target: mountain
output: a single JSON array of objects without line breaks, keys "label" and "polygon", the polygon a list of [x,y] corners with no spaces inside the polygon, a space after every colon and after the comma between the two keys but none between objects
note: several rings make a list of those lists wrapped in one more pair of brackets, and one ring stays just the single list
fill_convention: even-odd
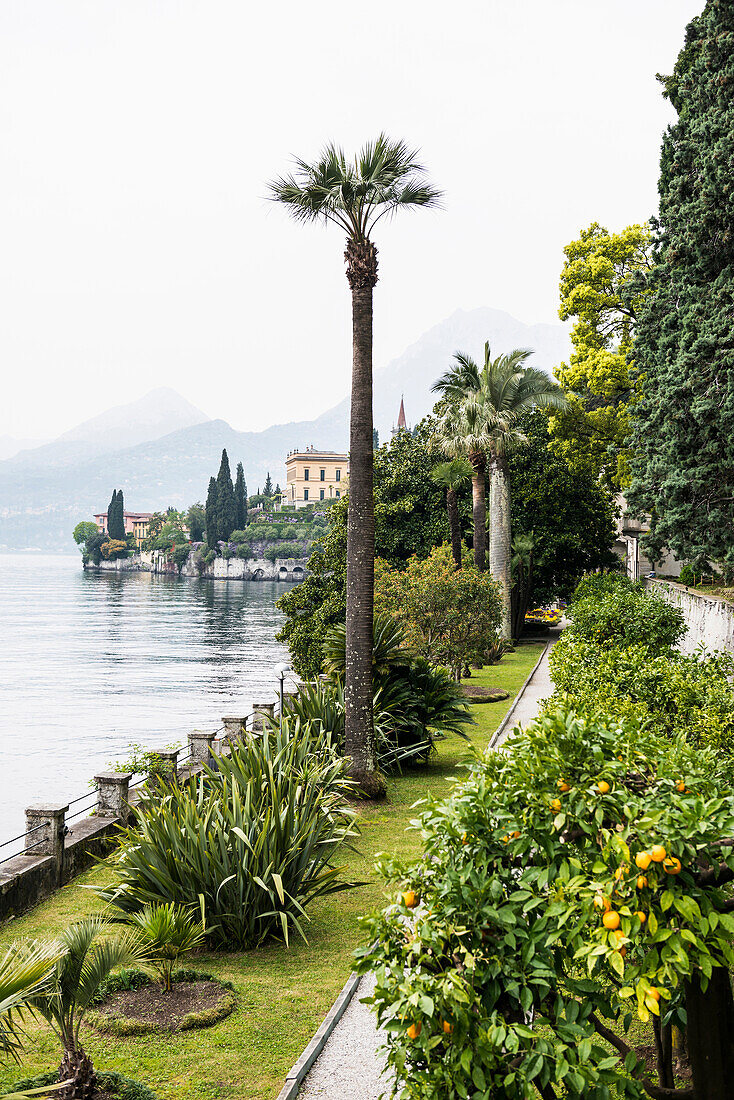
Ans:
[{"label": "mountain", "polygon": [[0,462],[13,457],[21,451],[26,449],[37,448],[45,443],[47,440],[18,438],[8,435],[0,435]]},{"label": "mountain", "polygon": [[[349,400],[342,401],[314,420],[275,425],[261,432],[237,432],[224,420],[208,420],[173,391],[158,390],[141,400],[163,411],[166,393],[177,399],[178,415],[199,419],[135,442],[127,431],[146,432],[141,401],[109,411],[49,444],[0,463],[0,545],[9,548],[71,549],[70,533],[76,523],[106,506],[113,487],[123,486],[127,508],[145,511],[186,506],[196,500],[204,501],[209,477],[217,471],[223,446],[227,448],[232,469],[238,461],[243,461],[249,493],[263,485],[268,470],[276,482],[285,483],[284,459],[288,450],[309,445],[322,449],[347,449]],[[448,367],[453,351],[462,350],[482,359],[484,341],[489,338],[493,355],[526,345],[537,350],[531,362],[549,372],[569,354],[568,331],[560,325],[525,325],[499,310],[479,309],[457,312],[427,332],[395,360],[375,372],[375,423],[384,442],[396,418],[402,394],[409,423],[414,425],[436,403],[429,386]],[[126,441],[125,448],[112,451],[100,435],[100,422],[110,425],[104,431]],[[147,430],[154,433],[156,420],[151,416]]]}]

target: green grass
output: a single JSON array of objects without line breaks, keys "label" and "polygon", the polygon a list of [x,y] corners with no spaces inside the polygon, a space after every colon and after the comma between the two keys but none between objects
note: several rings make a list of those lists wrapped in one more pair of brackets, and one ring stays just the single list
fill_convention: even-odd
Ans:
[{"label": "green grass", "polygon": [[[99,1069],[113,1069],[144,1082],[161,1098],[181,1100],[206,1097],[267,1100],[278,1095],[286,1074],[317,1029],[351,970],[353,949],[362,941],[358,918],[383,906],[383,890],[372,874],[375,853],[384,851],[409,858],[419,853],[419,836],[408,829],[415,802],[429,794],[446,797],[469,754],[463,740],[453,737],[439,744],[437,755],[429,766],[389,780],[387,802],[363,810],[360,821],[362,836],[345,866],[348,875],[369,885],[315,902],[309,910],[308,945],[293,941],[289,949],[277,942],[247,953],[198,955],[192,965],[233,983],[239,1000],[235,1012],[212,1028],[169,1036],[155,1035],[123,1038],[99,1035],[85,1028],[83,1043]],[[63,925],[101,908],[93,891],[84,888],[104,881],[106,872],[104,867],[84,875],[32,911],[0,928],[0,949],[15,937],[50,937]],[[510,692],[508,700],[472,706],[476,724],[469,729],[473,747],[483,750],[542,651],[543,643],[521,646],[495,666],[474,673],[472,683],[501,687]],[[32,1076],[54,1067],[61,1059],[55,1038],[45,1025],[29,1023],[27,1050],[21,1070],[14,1066],[0,1068],[0,1094],[19,1077]]]}]

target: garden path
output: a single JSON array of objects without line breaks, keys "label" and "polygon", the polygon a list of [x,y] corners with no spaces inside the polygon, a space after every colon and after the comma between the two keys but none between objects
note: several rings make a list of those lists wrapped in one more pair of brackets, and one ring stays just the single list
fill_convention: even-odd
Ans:
[{"label": "garden path", "polygon": [[[363,978],[346,1010],[302,1084],[298,1093],[298,1100],[375,1100],[389,1092],[389,1080],[385,1071],[384,1060],[377,1052],[382,1040],[369,1005],[362,1004],[360,999],[370,995],[374,986],[372,975]],[[498,748],[516,725],[528,725],[537,714],[540,702],[552,692],[548,661],[551,642],[509,713],[507,722],[493,747]]]}]

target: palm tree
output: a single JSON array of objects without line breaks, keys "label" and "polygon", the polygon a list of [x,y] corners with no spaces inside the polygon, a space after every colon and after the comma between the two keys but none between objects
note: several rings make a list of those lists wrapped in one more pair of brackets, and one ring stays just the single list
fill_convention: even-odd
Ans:
[{"label": "palm tree", "polygon": [[[502,637],[512,639],[511,592],[511,533],[509,467],[508,457],[512,449],[527,442],[520,426],[521,416],[533,407],[564,409],[568,403],[559,388],[544,372],[523,365],[532,354],[532,349],[518,349],[492,360],[488,341],[485,345],[484,363],[481,370],[471,358],[463,354],[455,355],[456,364],[434,384],[433,389],[449,400],[450,406],[440,430],[448,445],[463,446],[474,468],[475,538],[475,562],[480,569],[484,567],[484,468],[478,458],[478,454],[489,455],[491,476],[490,511],[490,571],[503,588]],[[481,554],[477,554],[477,540],[481,541]],[[482,501],[476,501],[481,490]]]},{"label": "palm tree", "polygon": [[50,977],[61,955],[61,949],[56,944],[14,944],[7,948],[0,959],[0,1057],[10,1057],[18,1059],[21,1046],[21,1015],[30,998],[39,993]]},{"label": "palm tree", "polygon": [[64,1052],[59,1071],[59,1080],[66,1083],[59,1093],[63,1100],[90,1100],[94,1093],[95,1078],[93,1064],[81,1045],[79,1036],[82,1020],[101,984],[116,967],[133,964],[145,956],[139,942],[131,936],[116,934],[102,936],[108,929],[107,921],[94,916],[71,925],[62,932],[53,946],[63,953],[54,966],[49,983],[28,999],[28,1004],[46,1020],[61,1042]]},{"label": "palm tree", "polygon": [[473,471],[470,462],[463,456],[459,455],[448,461],[439,464],[432,470],[431,475],[432,480],[446,491],[446,502],[453,557],[457,571],[462,565],[462,542],[457,497],[457,493],[471,480]]},{"label": "palm tree", "polygon": [[371,659],[372,655],[374,562],[372,358],[373,320],[373,290],[377,280],[377,249],[371,235],[378,220],[404,209],[437,206],[441,194],[425,181],[425,172],[414,150],[381,134],[376,141],[367,143],[353,160],[348,160],[342,149],[330,143],[312,165],[297,159],[295,173],[275,180],[270,186],[271,198],[285,205],[298,222],[333,223],[346,233],[346,275],[352,294],[353,355],[351,397],[347,567],[345,724],[345,754],[351,758],[350,773],[365,794],[374,797],[384,794],[384,782],[374,768]]}]

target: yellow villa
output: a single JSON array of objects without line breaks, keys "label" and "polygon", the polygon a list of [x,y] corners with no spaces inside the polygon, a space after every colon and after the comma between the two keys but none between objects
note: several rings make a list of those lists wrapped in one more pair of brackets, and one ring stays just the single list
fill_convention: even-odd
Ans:
[{"label": "yellow villa", "polygon": [[291,505],[300,508],[339,498],[345,490],[348,473],[348,454],[325,451],[319,451],[310,447],[303,450],[296,450],[289,453],[286,459],[287,480],[285,489],[281,495],[281,505]]}]

